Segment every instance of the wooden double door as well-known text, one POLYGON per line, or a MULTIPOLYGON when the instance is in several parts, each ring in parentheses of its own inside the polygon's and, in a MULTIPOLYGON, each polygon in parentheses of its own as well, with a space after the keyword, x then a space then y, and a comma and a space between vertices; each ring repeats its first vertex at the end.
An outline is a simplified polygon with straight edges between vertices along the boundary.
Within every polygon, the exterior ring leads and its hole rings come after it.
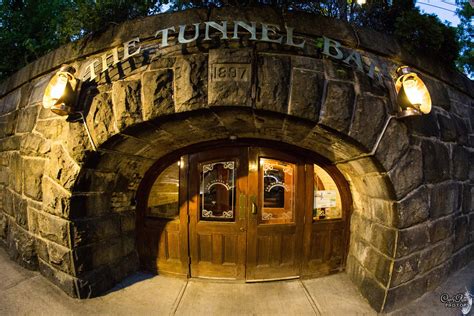
POLYGON ((175 219, 164 222, 159 219, 144 218, 139 251, 145 266, 155 266, 159 273, 183 275, 190 277, 228 279, 255 281, 294 278, 304 275, 324 275, 343 268, 345 257, 347 233, 347 222, 344 217, 324 223, 314 221, 313 204, 313 166, 295 155, 268 148, 243 146, 216 149, 183 156, 179 173, 179 214, 175 219))

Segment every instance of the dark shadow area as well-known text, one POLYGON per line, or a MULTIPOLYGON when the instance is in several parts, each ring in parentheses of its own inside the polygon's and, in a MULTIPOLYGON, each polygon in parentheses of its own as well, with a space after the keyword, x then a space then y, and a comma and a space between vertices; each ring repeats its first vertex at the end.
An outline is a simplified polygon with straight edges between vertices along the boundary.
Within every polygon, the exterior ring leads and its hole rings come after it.
POLYGON ((117 284, 111 289, 104 294, 106 295, 113 292, 118 291, 135 284, 144 281, 148 280, 156 276, 156 275, 153 274, 148 272, 143 271, 139 271, 127 277, 117 284))

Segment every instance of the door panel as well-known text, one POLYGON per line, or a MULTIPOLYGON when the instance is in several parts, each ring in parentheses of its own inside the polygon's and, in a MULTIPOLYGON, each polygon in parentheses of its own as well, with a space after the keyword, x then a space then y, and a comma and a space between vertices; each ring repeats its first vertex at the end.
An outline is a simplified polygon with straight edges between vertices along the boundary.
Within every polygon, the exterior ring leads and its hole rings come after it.
POLYGON ((240 204, 246 202, 245 193, 247 189, 247 158, 243 149, 239 148, 228 148, 204 152, 190 156, 190 235, 191 277, 245 279, 245 269, 246 225, 245 208, 240 204))
POLYGON ((295 277, 300 275, 301 256, 303 232, 304 200, 304 164, 294 157, 272 150, 256 148, 251 148, 249 158, 250 162, 249 173, 249 192, 250 196, 247 247, 247 280, 251 281, 269 279, 295 277))
MULTIPOLYGON (((334 212, 328 214, 337 214, 336 218, 318 217, 316 210, 313 215, 314 203, 318 200, 306 199, 306 218, 308 218, 305 224, 304 251, 302 270, 302 275, 309 277, 323 276, 343 270, 345 263, 348 233, 348 219, 351 200, 348 192, 341 183, 339 179, 335 178, 337 186, 337 193, 341 195, 337 197, 337 203, 343 203, 339 207, 341 212, 334 212)), ((314 195, 315 185, 323 185, 315 181, 308 181, 306 185, 306 193, 309 197, 314 195)), ((312 165, 307 165, 306 178, 311 179, 316 172, 312 165)), ((336 173, 332 172, 333 176, 336 173)), ((323 190, 328 189, 323 187, 323 190)))
POLYGON ((151 187, 147 200, 139 202, 146 204, 142 207, 146 210, 139 219, 137 224, 140 229, 138 231, 138 250, 140 254, 140 261, 142 266, 147 269, 162 274, 184 276, 189 276, 188 267, 189 263, 187 235, 188 231, 187 224, 188 220, 187 201, 187 158, 184 156, 177 161, 173 161, 166 169, 162 171, 151 187))

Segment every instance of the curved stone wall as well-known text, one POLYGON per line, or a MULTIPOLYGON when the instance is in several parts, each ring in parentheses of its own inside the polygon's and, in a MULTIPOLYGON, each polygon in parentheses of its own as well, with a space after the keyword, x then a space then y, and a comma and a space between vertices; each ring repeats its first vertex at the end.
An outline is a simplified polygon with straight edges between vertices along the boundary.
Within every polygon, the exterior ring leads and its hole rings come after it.
POLYGON ((37 269, 71 296, 88 297, 102 293, 138 267, 135 240, 135 209, 137 189, 148 168, 158 159, 174 151, 208 141, 227 140, 232 136, 249 139, 267 139, 301 147, 324 157, 338 167, 350 183, 354 202, 351 220, 351 238, 346 270, 376 311, 390 311, 435 287, 449 275, 474 258, 474 214, 472 206, 472 127, 474 123, 472 82, 421 56, 409 56, 394 40, 368 30, 360 30, 342 22, 300 13, 281 14, 265 8, 238 12, 233 9, 212 9, 166 14, 128 22, 57 50, 22 69, 0 86, 0 242, 20 264, 37 269), (59 117, 42 107, 42 98, 46 84, 59 65, 66 62, 75 65, 82 80, 81 104, 95 149, 90 141, 84 124, 59 117), (418 70, 430 90, 434 107, 430 115, 402 120, 395 119, 394 69, 401 64, 409 64, 418 70), (285 31, 270 34, 267 41, 251 40, 252 33, 241 28, 237 39, 222 39, 222 32, 216 31, 206 40, 205 21, 227 21, 228 35, 234 34, 235 21, 257 22, 256 38, 263 39, 264 23, 274 25, 285 31), (185 40, 194 37, 193 23, 200 23, 200 37, 188 43, 177 43, 178 32, 170 36, 168 46, 154 33, 172 26, 187 25, 185 40), (294 27, 293 45, 289 45, 288 27, 294 27), (105 54, 108 63, 102 72, 102 58, 105 54), (275 44, 281 33, 285 41, 275 44), (114 62, 114 48, 120 61, 114 62), (336 58, 339 50, 344 58, 336 58))

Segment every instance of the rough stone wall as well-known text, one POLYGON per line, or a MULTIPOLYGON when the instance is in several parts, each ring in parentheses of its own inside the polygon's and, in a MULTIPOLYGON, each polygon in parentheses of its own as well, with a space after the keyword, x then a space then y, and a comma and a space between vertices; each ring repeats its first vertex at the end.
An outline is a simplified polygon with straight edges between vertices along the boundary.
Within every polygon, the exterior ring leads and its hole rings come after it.
POLYGON ((0 243, 5 245, 13 259, 31 268, 36 268, 70 295, 84 297, 100 294, 137 268, 135 237, 135 197, 138 186, 148 168, 159 158, 177 149, 208 140, 227 139, 231 136, 281 141, 314 151, 332 161, 342 170, 350 182, 354 200, 347 271, 376 310, 390 310, 423 294, 474 258, 474 214, 472 205, 472 157, 474 113, 472 83, 452 76, 445 70, 401 51, 395 42, 366 30, 354 30, 345 24, 302 14, 282 16, 269 10, 241 12, 225 9, 206 12, 199 10, 129 22, 81 43, 82 53, 72 46, 65 47, 28 66, 1 86, 0 114, 0 243), (358 44, 353 32, 371 56, 389 69, 401 64, 394 59, 421 66, 435 106, 430 115, 401 121, 391 118, 394 102, 392 78, 385 78, 385 86, 377 85, 364 74, 326 58, 310 47, 302 51, 286 50, 275 44, 249 42, 201 43, 183 46, 171 45, 157 57, 138 56, 101 75, 97 84, 85 87, 89 92, 85 105, 86 120, 98 151, 93 152, 83 124, 70 122, 42 108, 41 103, 45 87, 56 66, 67 60, 82 72, 86 64, 81 57, 163 27, 180 23, 237 18, 281 24, 283 20, 303 36, 327 35, 355 48, 358 44), (241 82, 212 80, 212 69, 218 64, 232 64, 249 70, 249 80, 241 82), (378 138, 387 123, 387 128, 378 145, 378 138))

